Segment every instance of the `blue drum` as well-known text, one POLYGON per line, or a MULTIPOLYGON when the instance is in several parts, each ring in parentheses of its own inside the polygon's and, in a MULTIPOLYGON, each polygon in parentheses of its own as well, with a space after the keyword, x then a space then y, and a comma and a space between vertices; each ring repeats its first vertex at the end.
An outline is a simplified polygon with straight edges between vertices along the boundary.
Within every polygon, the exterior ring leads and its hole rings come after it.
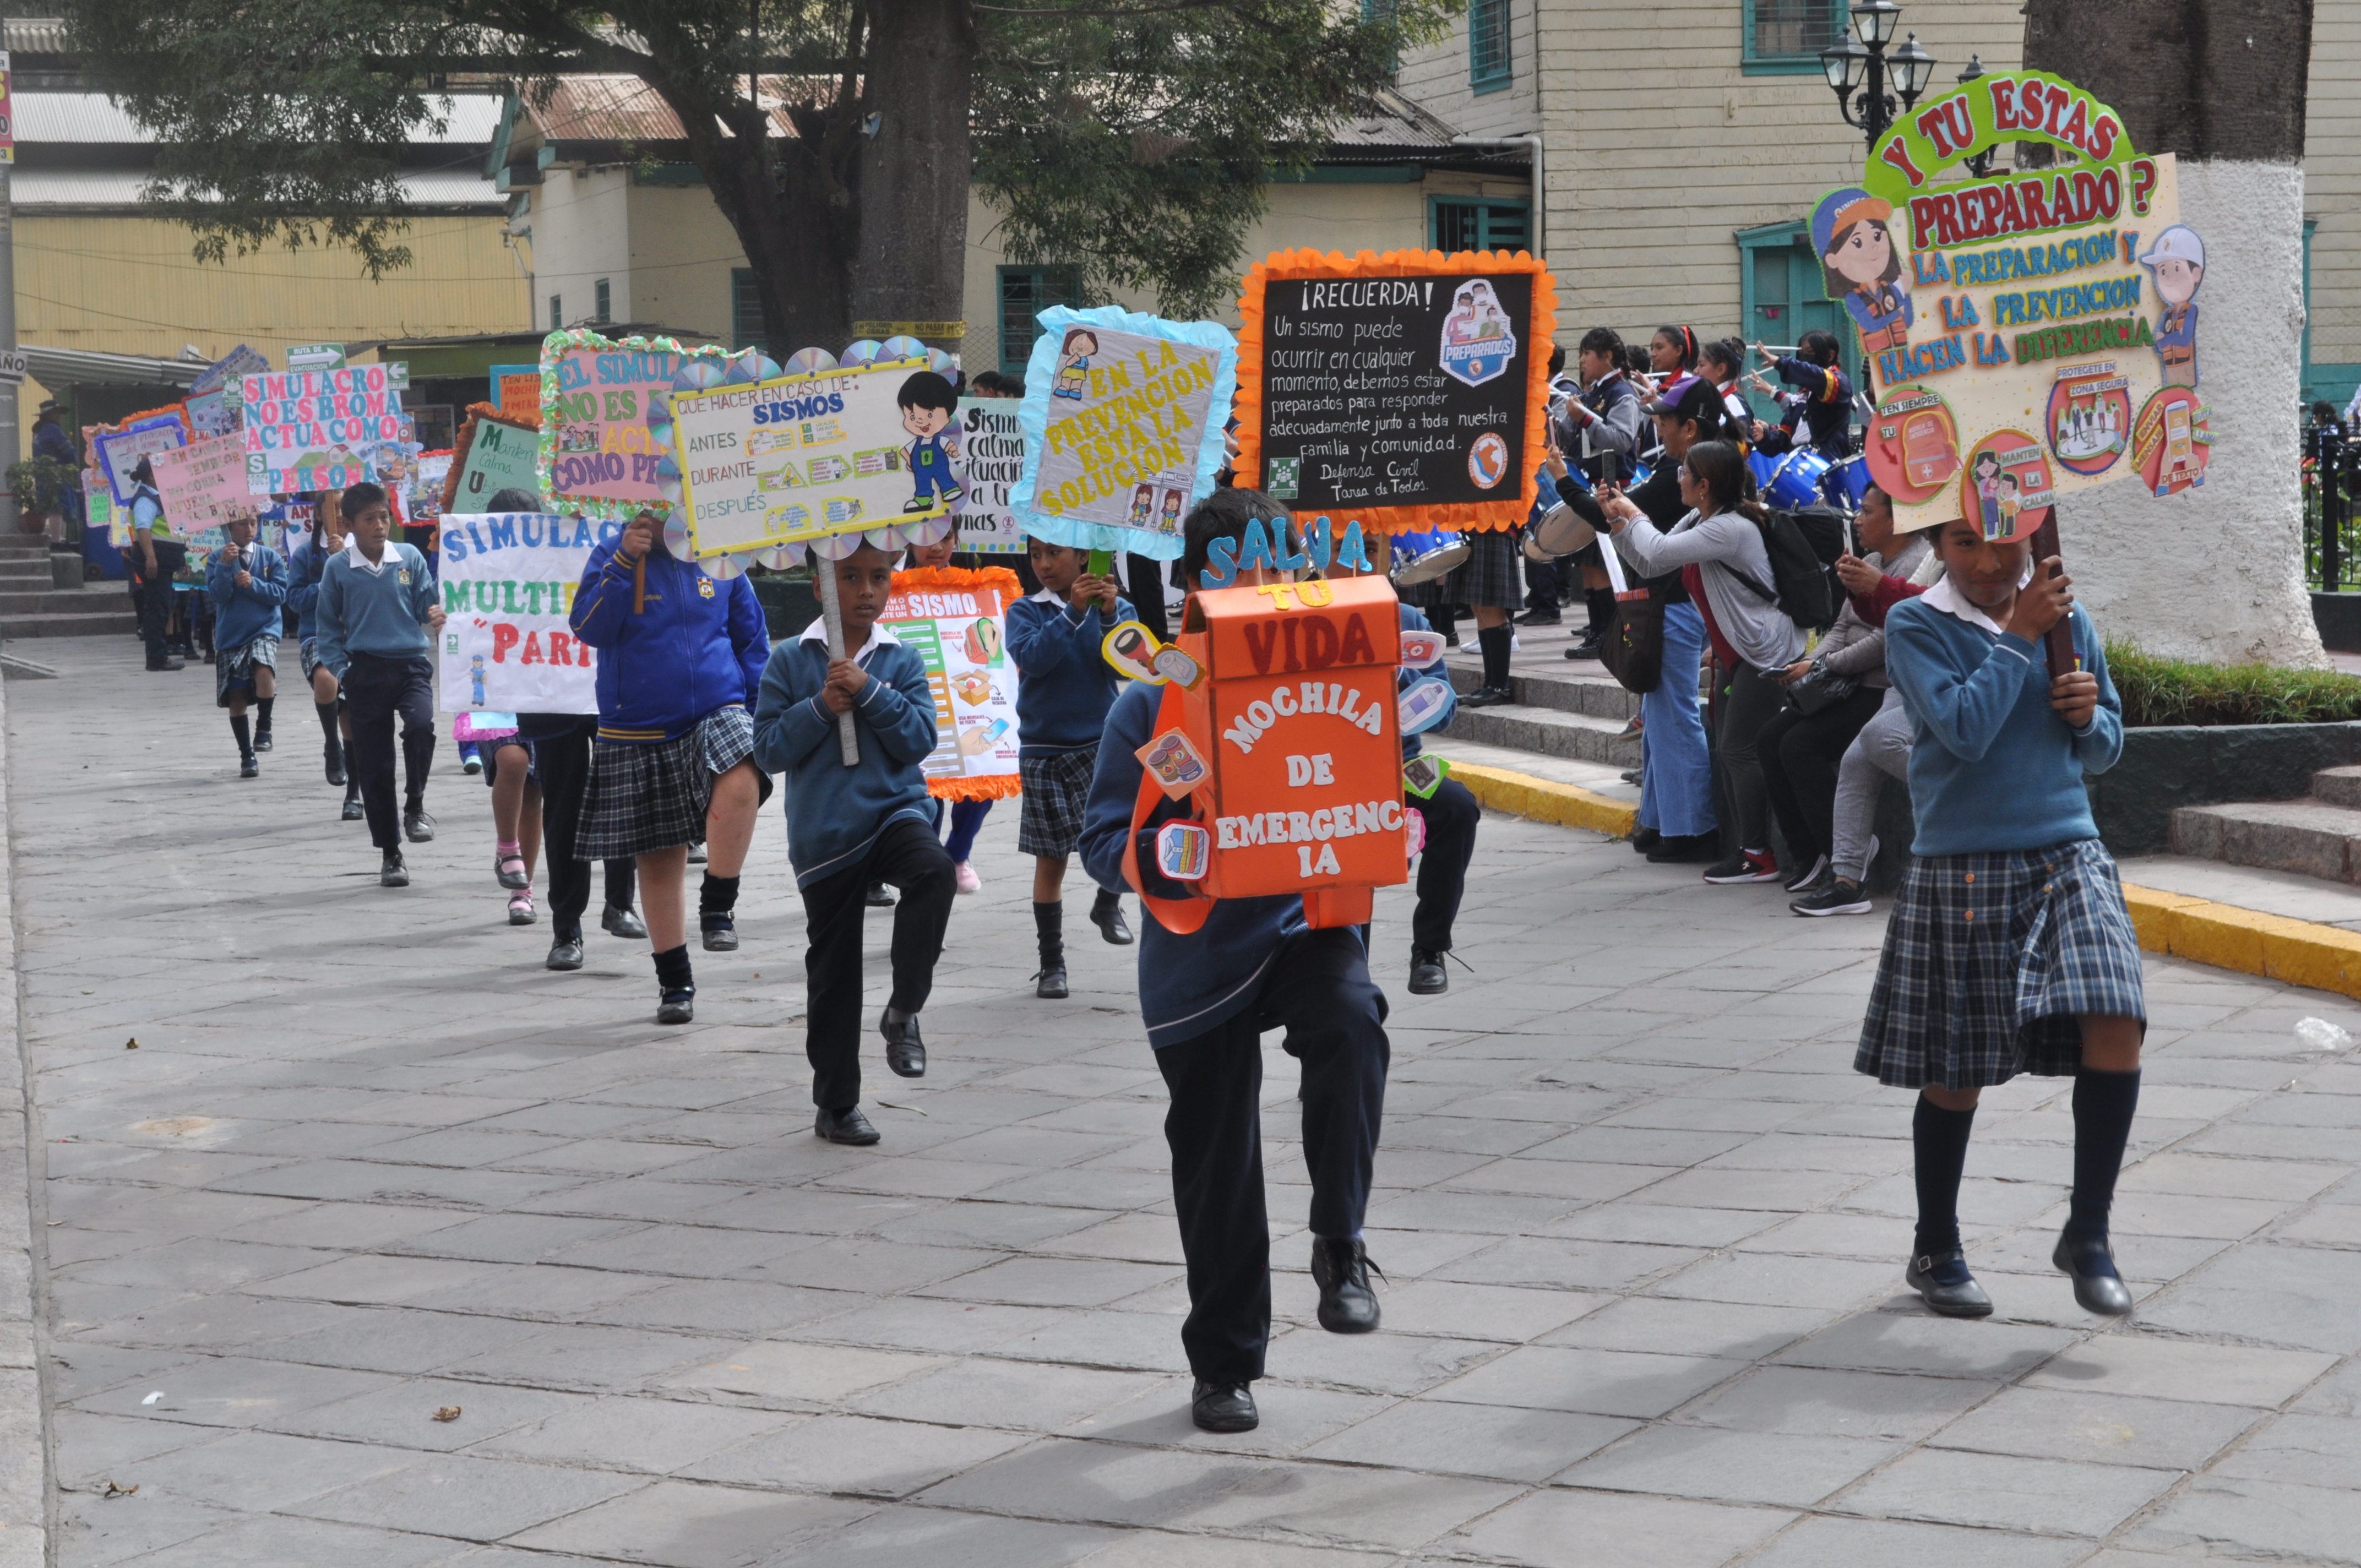
POLYGON ((1821 479, 1833 466, 1828 458, 1807 448, 1797 448, 1779 459, 1769 482, 1763 487, 1767 502, 1774 507, 1791 510, 1823 504, 1825 499, 1821 489, 1821 479))
POLYGON ((1857 455, 1835 465, 1822 477, 1821 487, 1824 497, 1832 505, 1847 512, 1857 511, 1872 480, 1865 455, 1857 455))
POLYGON ((1757 450, 1750 450, 1746 459, 1749 469, 1752 476, 1758 491, 1766 491, 1775 472, 1778 459, 1757 450))
POLYGON ((1397 532, 1391 535, 1390 577, 1397 585, 1409 586, 1430 582, 1443 577, 1468 558, 1471 548, 1461 533, 1438 530, 1397 532))

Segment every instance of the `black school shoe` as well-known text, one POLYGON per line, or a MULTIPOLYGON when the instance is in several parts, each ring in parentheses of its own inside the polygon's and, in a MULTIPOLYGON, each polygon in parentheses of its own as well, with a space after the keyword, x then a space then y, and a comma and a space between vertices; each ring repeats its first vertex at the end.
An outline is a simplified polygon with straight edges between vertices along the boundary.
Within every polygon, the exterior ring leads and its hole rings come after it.
POLYGON ((926 1073, 927 1058, 917 1016, 914 1014, 899 1022, 881 1017, 880 1029, 885 1042, 885 1055, 888 1067, 895 1075, 908 1079, 922 1078, 926 1073))
POLYGON ((240 764, 240 778, 250 779, 259 776, 258 760, 251 752, 242 757, 240 764))
POLYGON ((700 927, 704 950, 719 952, 730 952, 739 949, 739 938, 734 927, 733 912, 717 912, 700 915, 700 927))
POLYGON ((343 748, 336 740, 324 741, 324 762, 326 781, 331 786, 343 787, 347 781, 343 748))
POLYGON ((629 908, 607 905, 602 911, 601 928, 606 933, 618 938, 635 940, 646 938, 648 933, 643 923, 634 911, 629 908))
POLYGON ((357 796, 349 796, 344 801, 339 817, 345 821, 355 821, 363 819, 366 815, 364 803, 357 796))
POLYGON ((1486 686, 1458 698, 1459 707, 1466 708, 1480 708, 1514 703, 1513 692, 1507 688, 1486 686))
POLYGON ((1411 957, 1408 989, 1411 994, 1426 995, 1441 993, 1448 989, 1448 976, 1442 953, 1413 946, 1411 957))
POLYGON ((867 907, 886 908, 895 906, 897 901, 894 893, 882 882, 873 882, 868 884, 863 902, 867 907))
POLYGON ((659 1025, 678 1025, 693 1021, 695 988, 691 986, 662 992, 655 1020, 659 1025))
POLYGON ((1718 835, 1708 834, 1662 836, 1654 848, 1646 851, 1645 859, 1652 863, 1686 863, 1713 859, 1718 853, 1718 835))
POLYGON ((434 838, 435 821, 423 807, 405 810, 402 816, 402 828, 405 837, 412 842, 429 842, 434 838))
POLYGON ((2107 1240, 2080 1240, 2062 1234, 2053 1253, 2053 1265, 2072 1278, 2076 1300, 2084 1310, 2101 1316, 2122 1317, 2134 1310, 2133 1296, 2118 1272, 2107 1240))
POLYGON ((145 667, 148 673, 165 673, 181 671, 185 668, 184 662, 175 659, 168 658, 163 661, 148 663, 145 667))
POLYGON ((1905 1284, 1918 1294, 1929 1310, 1938 1315, 1960 1318, 1987 1318, 1993 1310, 1990 1297, 1968 1270, 1961 1249, 1956 1247, 1929 1255, 1915 1255, 1905 1266, 1905 1284))
POLYGON ((410 877, 402 856, 399 850, 385 853, 381 863, 380 885, 389 888, 407 887, 410 883, 410 877))
POLYGON ((1221 1433, 1235 1433, 1255 1430, 1260 1421, 1248 1383, 1217 1383, 1200 1378, 1193 1385, 1191 1411, 1192 1421, 1200 1430, 1221 1433))
POLYGON ((272 732, 267 729, 257 729, 254 738, 254 748, 257 752, 268 752, 273 750, 272 732))
POLYGON ((1070 994, 1068 973, 1061 957, 1055 959, 1045 959, 1037 974, 1037 999, 1067 999, 1070 994))
POLYGON ((1368 1280, 1373 1268, 1361 1241, 1313 1238, 1310 1272, 1321 1293, 1316 1316, 1322 1329, 1337 1333, 1366 1333, 1378 1327, 1379 1308, 1368 1280))
POLYGON ((1132 945, 1135 938, 1124 916, 1119 898, 1106 901, 1104 913, 1095 903, 1088 917, 1101 931, 1104 940, 1112 945, 1132 945))
POLYGON ((815 1135, 831 1143, 859 1146, 872 1146, 881 1142, 881 1135, 867 1120, 857 1105, 840 1112, 831 1112, 822 1108, 816 1113, 815 1135))
POLYGON ((581 938, 577 936, 570 938, 562 938, 554 942, 545 961, 545 968, 552 970, 564 971, 580 970, 585 963, 585 953, 581 938))
POLYGON ((1663 840, 1663 835, 1654 828, 1640 828, 1635 830, 1630 841, 1634 852, 1644 855, 1657 847, 1663 840))

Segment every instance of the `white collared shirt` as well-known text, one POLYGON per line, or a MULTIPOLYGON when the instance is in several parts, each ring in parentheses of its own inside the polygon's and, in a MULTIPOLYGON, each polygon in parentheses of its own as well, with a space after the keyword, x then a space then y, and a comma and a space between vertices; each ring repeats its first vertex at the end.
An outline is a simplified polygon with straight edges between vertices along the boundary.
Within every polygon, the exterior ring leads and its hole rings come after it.
MULTIPOLYGON (((899 646, 897 638, 882 624, 873 623, 868 641, 851 655, 856 663, 865 663, 866 657, 882 646, 899 646)), ((825 642, 827 636, 825 620, 824 616, 814 620, 799 635, 799 641, 825 642)))
MULTIPOLYGON (((1930 608, 1953 616, 1982 629, 1996 636, 2004 634, 2005 629, 1993 620, 1958 590, 1955 580, 1946 576, 1921 596, 1930 608)), ((2017 587, 2020 593, 2032 581, 2035 568, 2030 564, 2017 587)))
POLYGON ((349 563, 354 568, 367 571, 374 575, 381 573, 386 565, 394 560, 394 543, 389 538, 384 544, 380 560, 373 563, 361 552, 357 534, 348 533, 346 553, 349 563))

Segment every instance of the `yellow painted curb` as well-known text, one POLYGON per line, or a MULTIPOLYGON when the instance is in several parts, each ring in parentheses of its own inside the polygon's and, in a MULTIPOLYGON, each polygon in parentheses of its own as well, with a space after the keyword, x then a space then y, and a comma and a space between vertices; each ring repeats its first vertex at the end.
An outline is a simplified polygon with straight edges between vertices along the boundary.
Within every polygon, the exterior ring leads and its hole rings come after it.
POLYGON ((2266 914, 2191 896, 2125 884, 2123 890, 2142 948, 2224 968, 2361 999, 2361 934, 2324 925, 2266 914))
POLYGON ((1576 786, 1503 769, 1462 762, 1451 760, 1450 776, 1460 781, 1484 806, 1532 819, 1622 837, 1630 837, 1635 827, 1636 806, 1576 786))

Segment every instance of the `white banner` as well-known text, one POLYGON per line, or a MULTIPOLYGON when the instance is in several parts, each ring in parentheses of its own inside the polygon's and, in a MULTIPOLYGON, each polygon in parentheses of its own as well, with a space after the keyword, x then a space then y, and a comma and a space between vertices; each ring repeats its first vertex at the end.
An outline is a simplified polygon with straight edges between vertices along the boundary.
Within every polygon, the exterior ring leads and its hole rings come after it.
POLYGON ((621 536, 622 522, 533 513, 451 514, 440 518, 438 581, 446 618, 440 652, 442 708, 450 712, 596 714, 596 652, 573 635, 567 616, 593 546, 621 536))

